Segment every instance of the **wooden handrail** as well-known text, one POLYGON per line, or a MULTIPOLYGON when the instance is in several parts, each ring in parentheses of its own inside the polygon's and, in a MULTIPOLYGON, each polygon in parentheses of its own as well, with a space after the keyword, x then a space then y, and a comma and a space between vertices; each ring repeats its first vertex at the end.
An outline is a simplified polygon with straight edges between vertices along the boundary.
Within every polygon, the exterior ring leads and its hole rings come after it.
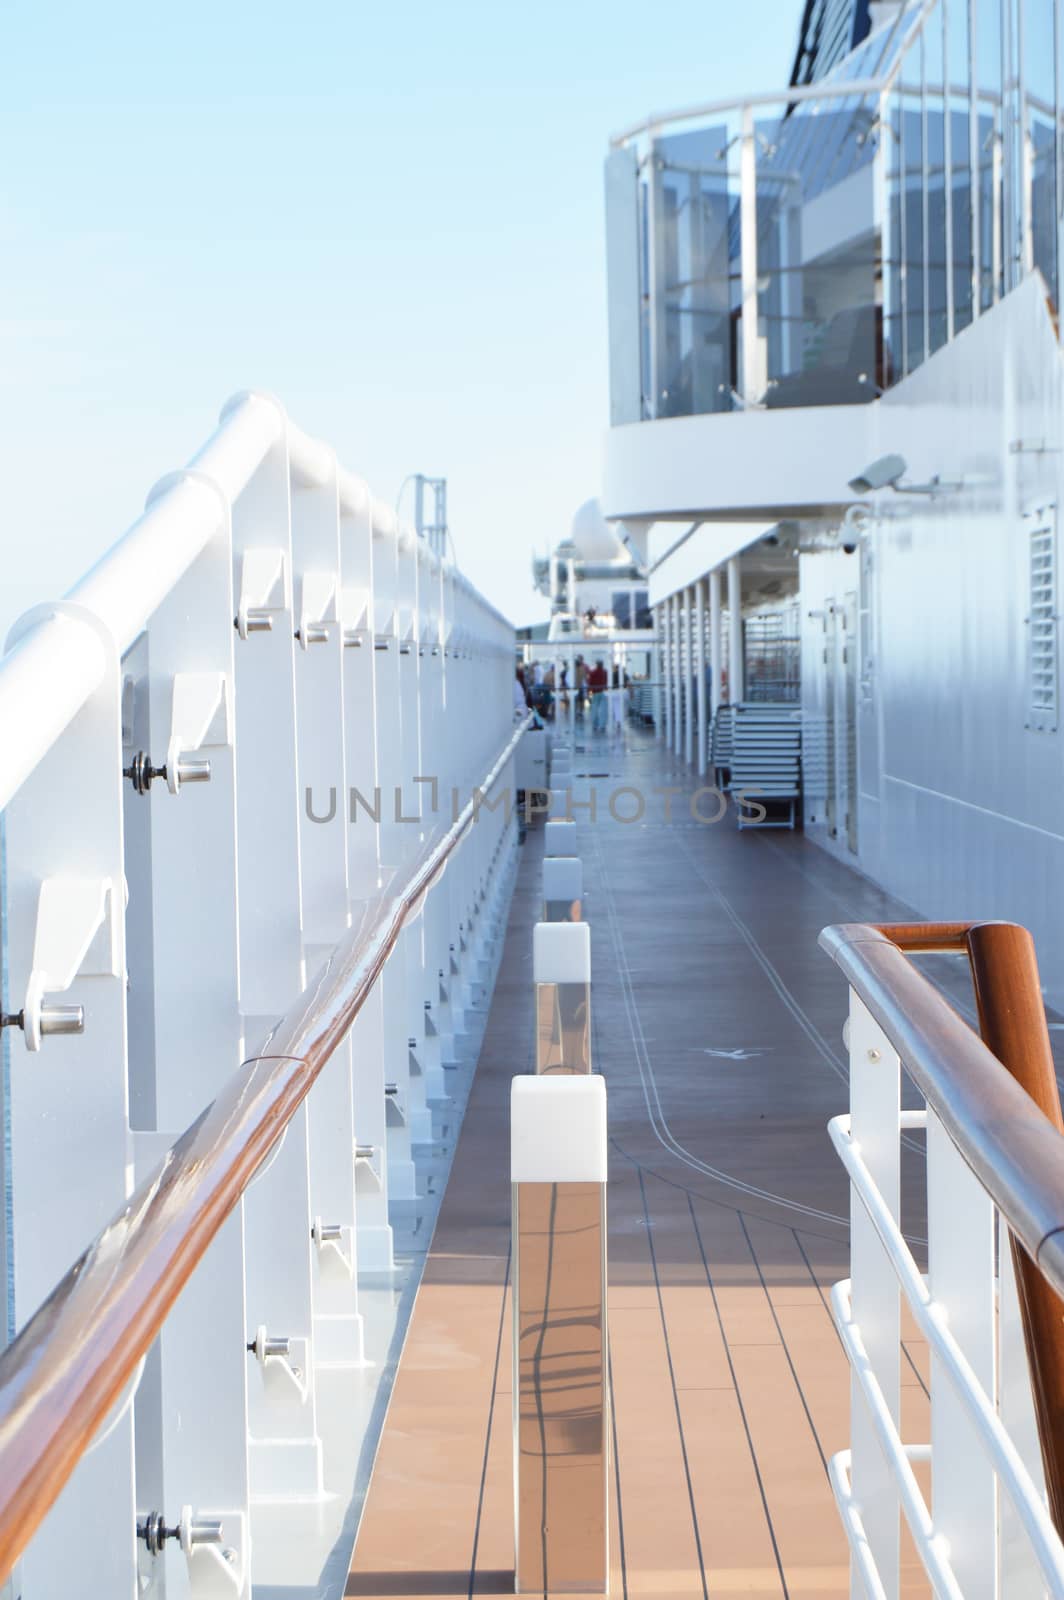
POLYGON ((1001 921, 839 927, 825 930, 821 938, 899 1052, 904 1065, 1005 1218, 1009 1230, 1050 1511, 1058 1532, 1064 1539, 1064 1297, 1064 1125, 1033 940, 1025 928, 1001 921), (980 1026, 981 1042, 948 1003, 904 957, 935 952, 963 953, 968 957, 980 1026))
POLYGON ((274 1146, 363 1005, 406 923, 444 871, 452 853, 476 817, 480 801, 494 787, 532 718, 526 718, 514 731, 481 785, 457 818, 337 947, 254 1059, 244 1064, 80 1257, 0 1358, 0 1579, 3 1583, 154 1340, 180 1291, 274 1146))

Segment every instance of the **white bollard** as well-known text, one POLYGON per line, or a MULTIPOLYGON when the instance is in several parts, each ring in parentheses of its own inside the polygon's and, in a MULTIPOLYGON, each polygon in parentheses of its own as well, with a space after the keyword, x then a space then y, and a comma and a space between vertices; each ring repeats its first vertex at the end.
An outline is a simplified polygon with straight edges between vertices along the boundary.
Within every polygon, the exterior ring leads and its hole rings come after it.
POLYGON ((604 1079, 595 1077, 514 1078, 511 1096, 511 1166, 513 1233, 513 1388, 515 1459, 515 1586, 517 1593, 606 1593, 609 1585, 608 1526, 609 1407, 607 1378, 606 1277, 607 1117, 604 1079))

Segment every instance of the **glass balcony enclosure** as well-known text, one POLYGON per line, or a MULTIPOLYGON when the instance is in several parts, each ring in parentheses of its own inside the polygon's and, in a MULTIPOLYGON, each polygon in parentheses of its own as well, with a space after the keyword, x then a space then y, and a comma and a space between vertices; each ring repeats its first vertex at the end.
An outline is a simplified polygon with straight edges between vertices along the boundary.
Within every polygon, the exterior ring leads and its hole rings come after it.
POLYGON ((869 402, 920 364, 1033 269, 1041 272, 1054 317, 1058 303, 1064 113, 1059 66, 1064 0, 915 0, 882 25, 823 80, 806 88, 653 118, 615 139, 606 167, 612 422, 758 408, 869 402))

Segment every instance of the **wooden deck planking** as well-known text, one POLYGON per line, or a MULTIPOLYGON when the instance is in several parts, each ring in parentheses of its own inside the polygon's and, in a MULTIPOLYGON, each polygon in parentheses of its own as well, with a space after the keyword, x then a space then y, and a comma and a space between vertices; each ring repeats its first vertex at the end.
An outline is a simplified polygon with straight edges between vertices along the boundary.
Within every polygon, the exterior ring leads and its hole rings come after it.
MULTIPOLYGON (((844 985, 815 942, 824 923, 904 914, 880 892, 798 836, 772 837, 675 822, 626 827, 601 820, 579 829, 593 944, 592 1048, 610 1093, 610 1339, 616 1456, 611 1512, 612 1593, 669 1600, 690 1596, 838 1596, 849 1592, 848 1556, 824 1464, 848 1437, 849 1375, 826 1303, 831 1283, 847 1273, 848 1187, 824 1131, 829 1116, 845 1108, 844 985), (735 1190, 734 1180, 766 1192, 760 1196, 735 1190)), ((423 1284, 412 1318, 357 1542, 347 1594, 386 1597, 513 1593, 510 1327, 506 1292, 509 1216, 507 1111, 510 1078, 528 1067, 532 1025, 530 930, 538 909, 540 839, 533 830, 527 843, 485 1042, 423 1284)), ((902 1368, 906 1425, 926 1433, 925 1350, 910 1326, 902 1368)), ((617 782, 684 782, 655 746, 608 757, 617 782)), ((907 1220, 923 1219, 912 1181, 918 1158, 907 1157, 907 1220)), ((906 1594, 927 1592, 915 1573, 907 1575, 906 1594)))

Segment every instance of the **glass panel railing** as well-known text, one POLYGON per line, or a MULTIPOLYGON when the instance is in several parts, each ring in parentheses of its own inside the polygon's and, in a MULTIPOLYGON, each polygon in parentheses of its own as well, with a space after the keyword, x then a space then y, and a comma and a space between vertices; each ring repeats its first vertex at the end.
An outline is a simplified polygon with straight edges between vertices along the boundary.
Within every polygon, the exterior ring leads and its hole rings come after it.
POLYGON ((889 388, 905 372, 905 335, 903 165, 902 129, 903 121, 903 101, 900 87, 896 85, 884 99, 880 132, 885 192, 883 215, 882 259, 884 350, 882 372, 882 387, 889 388))
POLYGON ((669 416, 732 410, 738 377, 737 318, 740 297, 739 232, 739 127, 737 114, 725 115, 708 126, 672 134, 653 141, 649 184, 651 229, 648 251, 649 356, 655 416, 669 416))
POLYGON ((858 95, 838 99, 805 101, 790 107, 775 123, 762 118, 755 127, 758 335, 763 354, 761 391, 746 398, 771 408, 856 403, 873 399, 882 383, 882 327, 876 288, 879 236, 875 197, 876 143, 872 135, 877 103, 858 95))
POLYGON ((1033 270, 1042 274, 1055 312, 1063 228, 1064 100, 1056 58, 1062 0, 1009 0, 1010 27, 1002 31, 1002 0, 971 0, 971 5, 909 5, 822 81, 729 107, 704 107, 642 125, 616 142, 636 150, 640 201, 630 224, 640 263, 640 416, 654 418, 757 408, 860 403, 873 399, 914 370, 1033 270))

